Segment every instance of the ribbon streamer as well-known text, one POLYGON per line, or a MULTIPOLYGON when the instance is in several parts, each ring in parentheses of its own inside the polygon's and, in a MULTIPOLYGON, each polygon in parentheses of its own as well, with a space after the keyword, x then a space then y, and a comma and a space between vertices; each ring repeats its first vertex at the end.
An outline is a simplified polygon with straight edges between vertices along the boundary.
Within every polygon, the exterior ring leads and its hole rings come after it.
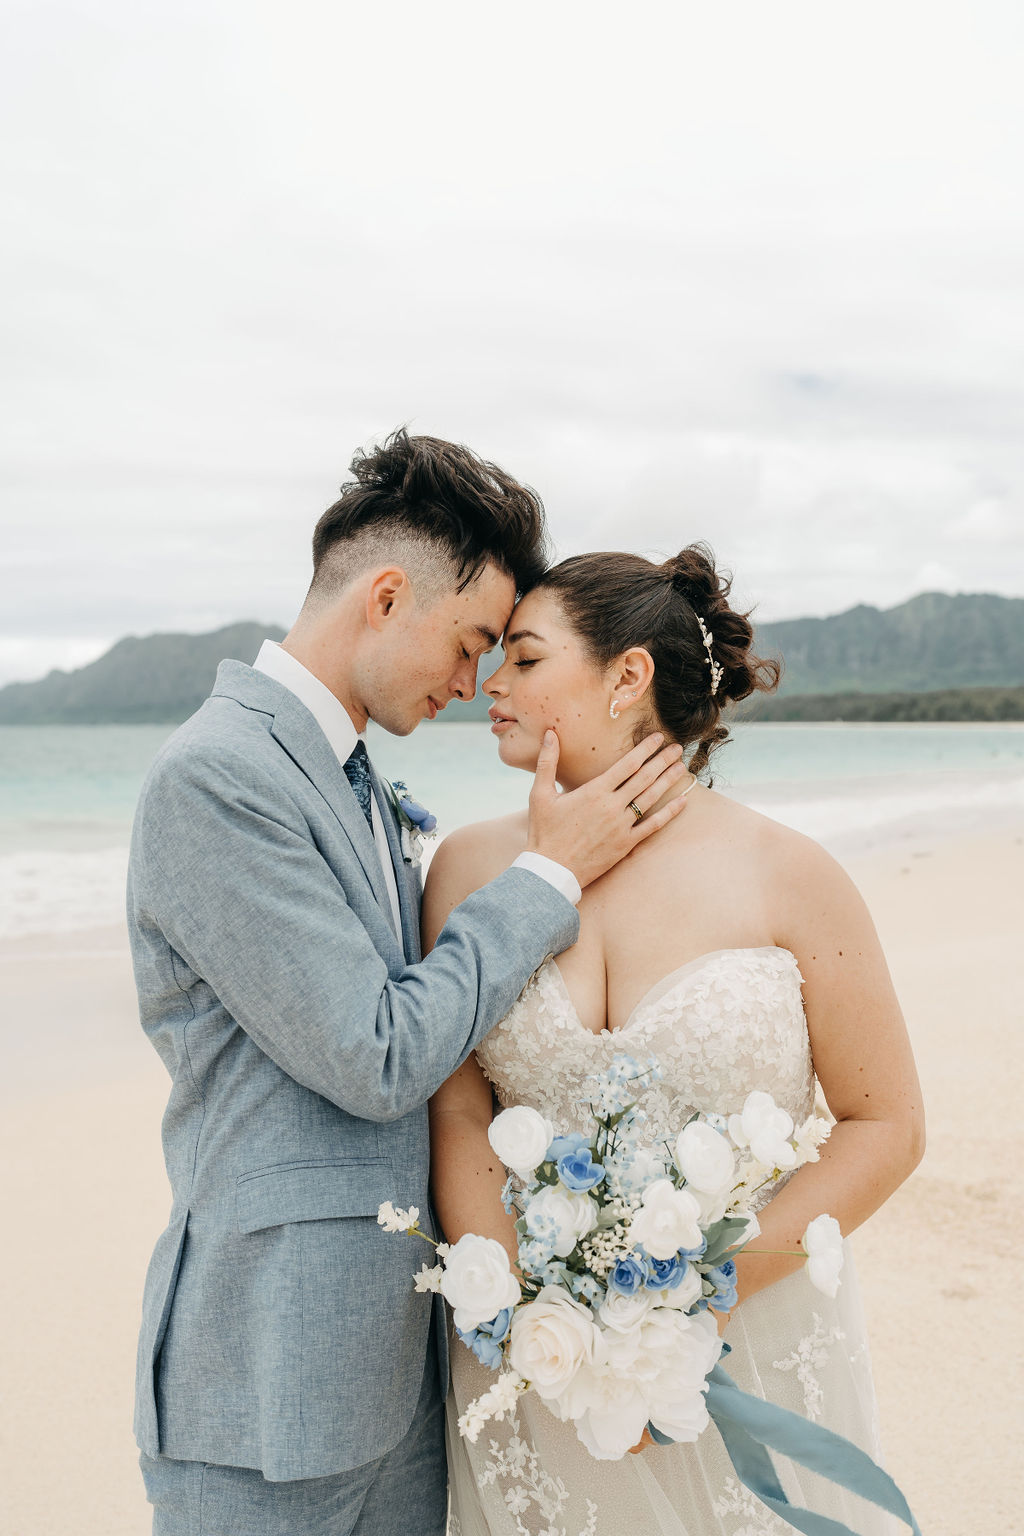
MULTIPOLYGON (((858 1536, 846 1524, 791 1504, 782 1487, 769 1454, 770 1448, 903 1520, 915 1536, 921 1536, 920 1528, 896 1482, 865 1453, 847 1439, 784 1408, 742 1391, 718 1364, 708 1376, 707 1406, 740 1482, 764 1504, 803 1536, 858 1536)), ((649 1423, 648 1430, 657 1444, 672 1444, 672 1440, 649 1423)))
POLYGON ((903 1520, 915 1536, 922 1536, 918 1525, 897 1483, 864 1452, 843 1437, 792 1412, 742 1391, 718 1364, 709 1375, 707 1410, 717 1426, 739 1480, 763 1503, 805 1536, 857 1536, 845 1524, 791 1504, 785 1495, 768 1452, 772 1449, 903 1520))

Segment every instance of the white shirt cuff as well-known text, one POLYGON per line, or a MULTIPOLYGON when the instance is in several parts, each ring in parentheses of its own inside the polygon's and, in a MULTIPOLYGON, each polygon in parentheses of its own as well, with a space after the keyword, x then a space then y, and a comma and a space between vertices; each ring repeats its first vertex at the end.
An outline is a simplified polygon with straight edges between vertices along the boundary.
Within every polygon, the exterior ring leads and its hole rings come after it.
POLYGON ((568 868, 544 856, 534 852, 524 852, 515 859, 511 867, 523 868, 535 874, 559 891, 574 906, 578 905, 582 894, 581 888, 576 878, 568 868))

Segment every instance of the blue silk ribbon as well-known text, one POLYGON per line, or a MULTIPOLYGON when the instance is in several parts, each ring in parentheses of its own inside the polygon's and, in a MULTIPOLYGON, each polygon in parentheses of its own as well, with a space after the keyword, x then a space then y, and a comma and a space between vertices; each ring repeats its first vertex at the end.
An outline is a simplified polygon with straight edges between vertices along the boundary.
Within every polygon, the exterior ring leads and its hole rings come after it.
MULTIPOLYGON (((788 1410, 740 1390, 719 1364, 711 1371, 706 1401, 709 1414, 719 1431, 739 1480, 765 1505, 805 1536, 858 1536, 846 1524, 790 1504, 779 1481, 769 1453, 769 1448, 898 1517, 908 1525, 914 1536, 922 1534, 897 1484, 864 1452, 843 1437, 788 1410)), ((671 1443, 668 1438, 649 1425, 652 1436, 659 1444, 671 1443)))

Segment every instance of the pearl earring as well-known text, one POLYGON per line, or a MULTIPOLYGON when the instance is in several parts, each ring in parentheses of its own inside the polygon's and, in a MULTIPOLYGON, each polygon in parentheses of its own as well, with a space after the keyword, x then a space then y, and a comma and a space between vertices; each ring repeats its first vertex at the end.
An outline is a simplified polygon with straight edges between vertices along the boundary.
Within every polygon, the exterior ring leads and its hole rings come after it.
POLYGON ((617 720, 618 716, 619 708, 620 707, 618 701, 613 700, 610 706, 609 712, 611 720, 617 720))

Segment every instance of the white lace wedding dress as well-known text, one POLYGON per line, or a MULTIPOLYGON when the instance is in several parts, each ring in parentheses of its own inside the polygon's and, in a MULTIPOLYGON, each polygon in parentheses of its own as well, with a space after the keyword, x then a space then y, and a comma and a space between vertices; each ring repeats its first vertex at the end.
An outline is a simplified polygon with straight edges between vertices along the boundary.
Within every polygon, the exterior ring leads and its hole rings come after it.
MULTIPOLYGON (((812 1112, 815 1089, 797 962, 788 949, 727 949, 700 957, 667 976, 642 999, 623 1028, 596 1034, 581 1024, 555 962, 543 965, 505 1018, 477 1050, 502 1105, 529 1104, 563 1130, 591 1129, 579 1100, 586 1075, 606 1067, 617 1051, 658 1058, 664 1075, 642 1098, 650 1140, 674 1137, 694 1109, 738 1113, 751 1089, 768 1090, 799 1124, 812 1112)), ((654 1447, 616 1462, 595 1461, 577 1440, 573 1426, 557 1420, 532 1393, 521 1399, 514 1422, 489 1422, 474 1446, 459 1437, 456 1418, 494 1379, 453 1333, 451 1352, 452 1386, 447 1406, 451 1502, 449 1536, 780 1536, 793 1530, 739 1484, 713 1423, 696 1443, 654 1447)), ((723 1365, 738 1385, 845 1435, 879 1461, 876 1412, 862 1312, 849 1251, 839 1295, 831 1301, 811 1286, 803 1268, 739 1305, 724 1336, 733 1349, 723 1365)), ((776 1456, 778 1472, 791 1502, 844 1522, 863 1536, 893 1536, 907 1527, 860 1499, 776 1456)))

